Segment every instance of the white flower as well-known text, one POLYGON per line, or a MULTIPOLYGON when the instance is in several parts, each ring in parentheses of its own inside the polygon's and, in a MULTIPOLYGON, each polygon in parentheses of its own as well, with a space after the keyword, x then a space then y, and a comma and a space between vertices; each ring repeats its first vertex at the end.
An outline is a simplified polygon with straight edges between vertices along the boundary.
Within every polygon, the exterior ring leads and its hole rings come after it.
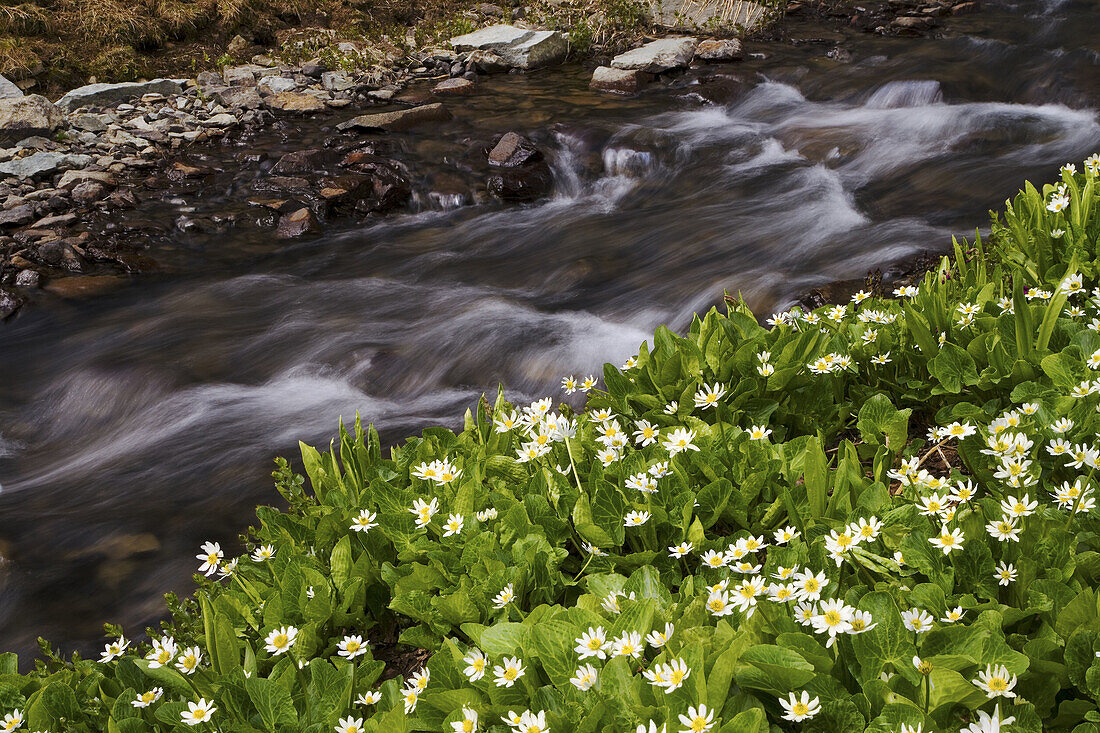
POLYGON ((728 592, 724 590, 716 591, 710 593, 706 604, 707 609, 710 614, 717 617, 727 616, 733 613, 735 607, 730 602, 729 596, 728 592))
POLYGON ((800 698, 794 692, 790 693, 788 699, 779 698, 779 702, 786 711, 784 719, 795 722, 813 718, 821 711, 819 697, 810 698, 808 691, 803 691, 800 698))
POLYGON ((498 514, 495 508, 491 507, 476 513, 476 517, 479 522, 485 522, 497 518, 498 514))
POLYGON ((433 497, 430 502, 425 502, 423 499, 419 498, 414 501, 413 507, 407 510, 416 516, 416 525, 419 527, 424 527, 430 522, 432 518, 439 510, 439 503, 437 498, 433 497))
POLYGON ((17 729, 22 726, 25 720, 22 710, 16 709, 11 713, 6 714, 3 719, 0 719, 0 731, 8 733, 17 729))
POLYGON ((175 659, 177 652, 177 645, 172 637, 166 637, 152 642, 152 649, 145 657, 149 662, 149 668, 156 669, 168 665, 175 659))
POLYGON ((829 638, 826 646, 831 647, 834 643, 837 635, 847 633, 850 629, 850 623, 854 609, 848 606, 841 599, 831 599, 821 603, 818 609, 818 613, 812 617, 811 623, 815 632, 828 634, 829 638))
POLYGON ((576 644, 575 650, 579 655, 582 660, 593 656, 602 660, 606 658, 609 647, 605 633, 602 627, 590 627, 587 631, 582 633, 581 637, 575 639, 576 644))
POLYGON ((206 701, 205 698, 200 698, 199 703, 188 702, 188 710, 180 713, 182 722, 190 726, 194 726, 209 721, 216 709, 211 703, 206 701))
POLYGON ((726 566, 728 561, 726 553, 712 550, 706 550, 701 557, 702 562, 707 566, 713 568, 721 568, 726 566))
POLYGON ((499 610, 503 608, 515 600, 515 596, 513 588, 513 584, 510 583, 493 598, 493 608, 499 610))
POLYGON ((129 641, 121 636, 116 641, 106 644, 104 650, 101 654, 100 663, 104 663, 109 662, 118 657, 120 657, 125 650, 129 645, 129 641))
POLYGON ((572 394, 578 389, 578 385, 575 376, 566 376, 568 377, 563 377, 561 381, 563 390, 568 394, 572 394))
POLYGON ((1069 197, 1063 194, 1054 194, 1051 198, 1046 208, 1050 211, 1056 213, 1063 211, 1070 203, 1069 197))
POLYGON ((646 420, 640 420, 635 424, 636 429, 634 436, 635 442, 640 446, 647 446, 655 443, 658 437, 658 429, 646 420))
POLYGON ((850 533, 861 541, 867 541, 868 542, 876 540, 882 528, 882 522, 874 516, 867 518, 861 518, 857 521, 849 524, 848 529, 850 533))
POLYGON ((933 618, 928 612, 922 609, 912 609, 907 611, 902 612, 903 625, 908 629, 917 633, 922 633, 926 632, 932 628, 933 618))
POLYGON ((202 552, 195 557, 203 561, 197 571, 203 573, 208 577, 214 574, 223 559, 224 555, 219 543, 213 542, 206 542, 201 547, 202 552))
POLYGON ((750 440, 765 440, 771 435, 772 431, 765 426, 761 425, 753 425, 749 432, 749 436, 750 440))
POLYGON ((463 672, 471 682, 477 681, 484 676, 488 663, 487 657, 478 649, 473 649, 463 658, 463 662, 467 665, 463 672))
POLYGON ((1013 564, 1007 564, 1002 561, 998 566, 994 574, 994 578, 998 580, 999 585, 1006 586, 1017 579, 1017 571, 1013 564))
POLYGON ((423 692, 429 684, 430 678, 430 669, 424 668, 419 671, 412 674, 406 685, 408 688, 415 689, 419 692, 423 692))
POLYGON ((646 642, 651 646, 655 648, 661 648, 669 641, 675 630, 674 624, 666 622, 663 633, 655 630, 651 631, 645 638, 646 642))
POLYGON ((655 670, 651 683, 664 689, 666 695, 681 687, 686 679, 690 676, 691 670, 682 659, 677 658, 668 663, 659 665, 655 670))
POLYGON ((684 428, 676 428, 667 436, 664 446, 668 451, 670 456, 674 456, 681 452, 692 450, 699 451, 698 447, 694 445, 695 432, 684 428))
POLYGON ((517 657, 507 658, 506 656, 501 665, 494 666, 495 684, 499 687, 512 687, 516 680, 525 675, 525 668, 522 663, 522 660, 517 657))
POLYGON ((992 521, 986 525, 987 532, 993 537, 1001 541, 1013 541, 1018 542, 1020 529, 1016 523, 1016 518, 1006 515, 999 520, 992 521))
POLYGON ((272 559, 276 553, 275 548, 269 544, 256 548, 251 555, 252 562, 260 563, 272 559))
POLYGON ((962 549, 964 538, 961 528, 956 527, 955 529, 949 531, 948 527, 944 526, 938 536, 929 539, 928 541, 942 550, 944 555, 948 555, 951 552, 958 549, 962 549))
POLYGON ((625 487, 635 489, 647 493, 653 493, 657 492, 658 488, 657 480, 650 475, 647 470, 631 475, 625 482, 625 487))
POLYGON ((202 660, 203 655, 199 647, 193 647, 184 649, 176 662, 175 667, 181 672, 188 675, 194 674, 202 660))
POLYGON ((676 559, 679 559, 689 554, 693 551, 693 544, 689 542, 684 542, 676 546, 671 546, 668 548, 670 556, 676 559))
POLYGON ((979 672, 978 679, 972 680, 973 684, 982 689, 990 699, 1000 696, 1013 699, 1016 695, 1012 690, 1017 681, 1016 675, 1010 674, 1006 667, 1002 665, 997 666, 989 665, 985 671, 979 672))
POLYGON ((357 532, 367 532, 372 528, 377 526, 376 518, 377 514, 366 509, 362 509, 359 513, 352 521, 350 529, 357 532))
POLYGON ((593 375, 589 375, 582 381, 579 388, 583 393, 587 393, 592 390, 596 386, 597 380, 593 375))
POLYGON ((284 626, 286 627, 278 628, 269 633, 265 640, 265 650, 275 656, 277 656, 288 651, 294 645, 298 633, 298 629, 292 626, 284 626))
POLYGON ((366 706, 375 704, 381 700, 381 691, 369 691, 358 695, 355 701, 356 704, 366 706))
POLYGON ((144 708, 159 700, 163 694, 163 689, 160 687, 155 687, 150 690, 140 694, 137 698, 131 701, 131 705, 136 708, 144 708))
POLYGON ((443 536, 452 536, 461 532, 464 520, 462 516, 458 514, 450 514, 448 520, 444 525, 445 532, 444 530, 443 536))
POLYGON ((617 638, 611 642, 611 657, 626 656, 637 659, 644 651, 644 646, 640 632, 633 631, 631 632, 624 632, 617 638))
POLYGON ((354 719, 350 715, 345 718, 339 719, 338 723, 335 727, 336 733, 362 733, 363 729, 363 718, 354 719))
POLYGON ((1006 515, 1015 518, 1022 517, 1026 517, 1032 514, 1038 505, 1038 501, 1030 500, 1029 494, 1024 494, 1019 500, 1014 496, 1009 496, 1008 499, 1001 501, 1001 507, 1006 515))
POLYGON ((715 407, 720 399, 726 394, 726 390, 721 384, 716 382, 712 385, 704 385, 698 389, 694 397, 694 403, 696 408, 707 409, 715 407))
POLYGON ((656 724, 653 720, 649 720, 648 728, 644 723, 638 726, 635 733, 666 733, 667 729, 663 723, 659 731, 656 724))
POLYGON ((643 525, 650 519, 651 515, 648 511, 633 511, 626 514, 624 521, 624 527, 634 527, 643 525))
POLYGON ((361 635, 347 635, 338 644, 338 655, 346 658, 350 660, 368 652, 368 645, 364 644, 361 635))
POLYGON ((650 475, 657 479, 670 475, 672 471, 668 461, 662 461, 655 464, 649 468, 650 475))
POLYGON ((793 527, 787 526, 774 532, 774 540, 777 545, 782 545, 793 540, 800 536, 800 533, 793 527))
POLYGON ((419 691, 414 688, 406 688, 402 690, 402 698, 406 715, 410 714, 415 711, 419 697, 419 691))
POLYGON ((514 409, 511 413, 503 413, 494 420, 495 432, 502 433, 508 432, 516 427, 520 424, 520 417, 514 409))
POLYGON ((940 619, 941 622, 946 623, 955 623, 959 621, 963 618, 965 612, 963 608, 960 606, 947 611, 946 615, 940 619))
POLYGON ((597 682, 598 670, 590 664, 585 664, 577 669, 574 676, 569 680, 578 690, 587 691, 597 682))
POLYGON ((877 626, 877 622, 874 622, 870 612, 858 610, 854 610, 850 620, 848 634, 853 635, 860 634, 869 631, 877 626))
POLYGON ((682 714, 678 715, 680 723, 686 727, 680 733, 706 733, 711 730, 714 724, 714 710, 709 710, 705 704, 701 704, 697 707, 689 707, 687 715, 682 714))
POLYGON ((1002 726, 1007 726, 1015 722, 1015 717, 1011 716, 1006 718, 1000 718, 999 703, 995 708, 993 715, 991 717, 987 712, 980 710, 977 711, 978 721, 970 723, 971 724, 960 733, 1001 733, 1002 726))
POLYGON ((795 594, 798 600, 804 602, 813 602, 820 600, 822 590, 830 583, 823 571, 815 575, 811 571, 807 571, 795 574, 794 578, 795 582, 795 594))

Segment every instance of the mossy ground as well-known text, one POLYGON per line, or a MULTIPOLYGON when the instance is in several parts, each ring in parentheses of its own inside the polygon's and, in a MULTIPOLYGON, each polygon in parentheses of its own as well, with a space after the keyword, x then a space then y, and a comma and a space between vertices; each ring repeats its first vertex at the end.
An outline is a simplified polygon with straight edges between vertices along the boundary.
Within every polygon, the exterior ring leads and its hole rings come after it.
MULTIPOLYGON (((477 3, 461 0, 0 0, 0 73, 16 81, 35 79, 34 91, 55 92, 90 81, 126 81, 163 75, 180 76, 230 63, 245 63, 258 51, 277 56, 301 54, 301 49, 287 49, 284 40, 289 35, 316 32, 319 41, 305 44, 306 50, 320 52, 327 38, 382 41, 393 50, 406 51, 500 20, 476 11, 477 3), (231 39, 239 35, 252 45, 240 59, 226 52, 231 39)), ((525 3, 530 22, 571 32, 577 52, 585 52, 594 47, 620 47, 649 28, 641 4, 633 0, 537 0, 525 3)), ((504 22, 511 16, 512 2, 500 0, 504 22)))

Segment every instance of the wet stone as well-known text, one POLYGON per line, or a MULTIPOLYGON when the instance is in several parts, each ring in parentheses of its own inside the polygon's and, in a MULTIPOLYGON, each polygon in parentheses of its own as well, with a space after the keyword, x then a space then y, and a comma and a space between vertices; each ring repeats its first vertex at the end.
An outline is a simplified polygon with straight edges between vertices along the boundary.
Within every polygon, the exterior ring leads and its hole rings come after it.
POLYGON ((276 231, 276 236, 280 238, 294 238, 319 230, 319 225, 312 211, 308 207, 303 207, 280 217, 276 231))

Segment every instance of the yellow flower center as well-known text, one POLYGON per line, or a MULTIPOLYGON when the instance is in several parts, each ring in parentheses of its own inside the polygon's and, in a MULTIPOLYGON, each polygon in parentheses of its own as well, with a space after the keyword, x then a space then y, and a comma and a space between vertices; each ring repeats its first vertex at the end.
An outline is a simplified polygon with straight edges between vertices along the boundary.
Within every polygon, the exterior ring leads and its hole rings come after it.
POLYGON ((830 626, 835 626, 841 624, 841 618, 839 613, 835 611, 828 611, 823 615, 826 623, 830 626))
POLYGON ((516 679, 517 674, 517 670, 514 668, 508 668, 503 675, 506 680, 512 680, 516 679))
POLYGON ((284 647, 288 642, 288 637, 284 634, 278 634, 273 638, 272 642, 273 646, 280 648, 284 647))
POLYGON ((808 706, 801 702, 797 702, 792 708, 792 714, 798 716, 803 716, 807 714, 809 710, 808 706))

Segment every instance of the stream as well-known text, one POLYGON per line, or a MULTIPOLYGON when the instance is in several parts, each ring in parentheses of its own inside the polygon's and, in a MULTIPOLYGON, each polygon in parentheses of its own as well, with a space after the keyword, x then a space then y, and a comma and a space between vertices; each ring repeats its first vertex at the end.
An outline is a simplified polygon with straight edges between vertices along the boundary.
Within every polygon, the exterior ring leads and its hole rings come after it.
POLYGON ((946 19, 941 38, 889 38, 789 21, 793 43, 748 43, 743 63, 694 69, 631 99, 588 91, 590 71, 576 66, 482 79, 476 96, 449 101, 454 120, 387 136, 383 143, 413 172, 414 203, 408 212, 362 225, 329 226, 317 237, 288 243, 245 221, 259 214, 246 201, 260 169, 239 161, 322 145, 344 114, 279 127, 196 155, 220 172, 205 185, 148 196, 128 216, 158 233, 152 253, 163 268, 82 300, 46 295, 0 326, 0 647, 31 655, 40 635, 66 651, 99 649, 104 621, 120 622, 131 636, 163 617, 163 593, 190 591, 199 543, 213 539, 235 551, 257 504, 277 501, 269 476, 274 455, 297 456, 297 440, 327 445, 340 417, 374 422, 391 443, 434 423, 459 427, 464 409, 502 382, 510 400, 557 396, 562 375, 599 373, 604 361, 623 362, 660 323, 683 330, 694 314, 739 291, 762 318, 815 287, 864 277, 873 268, 891 274, 922 251, 947 251, 952 235, 971 237, 1025 180, 1050 181, 1063 161, 1078 163, 1100 148, 1100 3, 985 2, 979 14, 946 19), (487 199, 469 162, 510 129, 531 137, 550 157, 555 187, 550 198, 518 207, 487 199), (826 57, 837 46, 852 54, 846 62, 826 57), (203 225, 180 228, 180 216, 203 225))

